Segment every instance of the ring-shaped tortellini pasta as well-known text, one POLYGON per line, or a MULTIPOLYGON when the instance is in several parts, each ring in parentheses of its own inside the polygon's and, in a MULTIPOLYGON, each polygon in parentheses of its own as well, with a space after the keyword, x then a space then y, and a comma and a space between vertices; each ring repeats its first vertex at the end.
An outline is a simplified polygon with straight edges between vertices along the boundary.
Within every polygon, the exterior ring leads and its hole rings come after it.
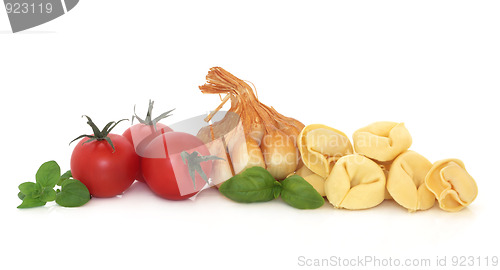
POLYGON ((342 157, 337 161, 325 182, 325 191, 328 201, 337 208, 342 208, 354 210, 371 208, 381 203, 384 199, 386 180, 384 173, 378 164, 367 158, 358 154, 353 154, 342 157))
POLYGON ((400 154, 408 149, 412 143, 411 135, 404 125, 404 123, 400 123, 385 121, 373 123, 354 132, 353 135, 353 141, 355 152, 379 161, 390 161, 397 157, 400 154))
POLYGON ((304 164, 313 172, 324 178, 328 176, 336 161, 343 156, 348 155, 353 153, 352 145, 347 135, 340 131, 322 124, 313 124, 305 127, 301 132, 297 140, 298 147, 304 164))
MULTIPOLYGON (((374 161, 378 164, 384 173, 386 180, 387 180, 389 173, 390 168, 392 164, 392 161, 387 161, 383 162, 375 160, 372 161, 374 161)), ((392 197, 388 191, 387 188, 387 183, 386 186, 384 199, 385 197, 385 200, 391 200, 392 198, 392 197)))
POLYGON ((397 157, 393 162, 391 166, 387 180, 387 189, 395 201, 402 206, 408 209, 408 211, 413 212, 419 210, 426 210, 432 207, 435 201, 435 195, 429 190, 425 184, 425 178, 432 166, 432 163, 419 154, 413 151, 406 151, 397 157))
POLYGON ((426 177, 425 182, 430 191, 434 194, 438 201, 441 209, 452 212, 458 211, 469 205, 477 197, 478 191, 477 185, 475 181, 466 170, 462 161, 457 159, 446 159, 435 162, 426 177))

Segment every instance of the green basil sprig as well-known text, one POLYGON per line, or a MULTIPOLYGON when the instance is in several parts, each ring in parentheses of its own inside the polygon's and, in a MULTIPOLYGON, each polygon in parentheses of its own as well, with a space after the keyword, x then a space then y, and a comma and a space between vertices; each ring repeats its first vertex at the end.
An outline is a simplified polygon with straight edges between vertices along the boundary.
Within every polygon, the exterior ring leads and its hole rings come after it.
POLYGON ((219 187, 219 191, 228 198, 235 201, 245 203, 270 201, 281 196, 284 202, 295 208, 302 209, 315 209, 321 207, 324 203, 323 197, 306 181, 301 176, 295 175, 290 177, 280 182, 275 180, 267 170, 261 167, 256 166, 245 170, 241 173, 234 176, 226 181, 219 187))
POLYGON ((36 182, 25 182, 19 185, 19 190, 18 197, 23 201, 17 208, 29 208, 43 206, 48 202, 55 200, 59 205, 67 207, 74 207, 83 205, 89 201, 91 197, 87 188, 84 184, 77 180, 72 178, 71 171, 68 171, 62 175, 59 165, 54 161, 48 161, 40 166, 35 176, 36 182), (61 189, 54 190, 56 185, 61 186, 61 189))
POLYGON ((219 187, 219 191, 225 196, 235 201, 244 203, 259 202, 264 202, 272 200, 280 196, 281 188, 280 183, 276 181, 268 171, 261 167, 252 167, 234 176, 226 181, 219 187))
POLYGON ((313 188, 311 184, 307 182, 304 178, 298 175, 293 175, 281 181, 282 187, 281 197, 283 201, 292 206, 296 208, 303 209, 315 209, 321 207, 324 203, 324 198, 313 188))
POLYGON ((90 200, 90 196, 89 192, 87 188, 83 183, 78 180, 71 178, 69 178, 61 183, 61 190, 58 192, 55 200, 57 204, 67 207, 75 207, 82 206, 90 200))

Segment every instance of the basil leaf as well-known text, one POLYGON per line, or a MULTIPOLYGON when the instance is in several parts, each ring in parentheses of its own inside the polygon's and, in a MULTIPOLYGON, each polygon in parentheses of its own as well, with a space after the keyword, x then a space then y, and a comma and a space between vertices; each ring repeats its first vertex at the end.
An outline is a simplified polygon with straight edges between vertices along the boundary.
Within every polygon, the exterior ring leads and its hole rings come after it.
POLYGON ((21 193, 25 194, 26 195, 33 193, 35 190, 35 188, 36 184, 32 182, 24 182, 18 186, 21 193))
POLYGON ((294 175, 287 178, 281 182, 282 186, 281 198, 288 204, 292 206, 299 209, 315 209, 321 207, 324 203, 324 198, 315 190, 311 184, 310 184, 300 176, 294 175))
POLYGON ((53 188, 47 187, 43 189, 43 191, 39 198, 41 200, 47 202, 54 201, 56 198, 56 192, 53 188))
POLYGON ((79 181, 75 179, 66 179, 62 184, 60 192, 57 193, 56 198, 56 203, 62 206, 67 207, 75 207, 82 206, 90 200, 90 194, 87 188, 84 184, 79 181))
POLYGON ((241 173, 234 176, 226 181, 219 187, 219 191, 225 196, 230 199, 239 202, 247 203, 256 202, 266 202, 275 199, 281 193, 281 184, 275 180, 267 170, 261 167, 255 167, 249 168, 241 173))
POLYGON ((30 182, 26 182, 19 185, 19 187, 20 193, 19 191, 18 196, 22 201, 27 196, 38 199, 45 202, 52 201, 55 199, 55 191, 50 187, 42 188, 41 184, 37 183, 30 182))
POLYGON ((34 198, 30 196, 25 196, 22 203, 16 208, 30 208, 34 207, 43 206, 47 203, 46 202, 41 200, 38 198, 34 198))
POLYGON ((41 165, 36 174, 36 182, 43 186, 44 187, 49 187, 53 188, 58 182, 61 176, 60 169, 59 165, 54 161, 48 161, 41 165))
POLYGON ((41 184, 39 183, 35 183, 33 191, 29 194, 25 194, 28 195, 33 198, 39 198, 41 196, 43 188, 41 184))
POLYGON ((71 170, 69 170, 67 171, 62 175, 61 175, 59 180, 57 184, 59 186, 61 186, 64 181, 73 177, 72 176, 71 170))

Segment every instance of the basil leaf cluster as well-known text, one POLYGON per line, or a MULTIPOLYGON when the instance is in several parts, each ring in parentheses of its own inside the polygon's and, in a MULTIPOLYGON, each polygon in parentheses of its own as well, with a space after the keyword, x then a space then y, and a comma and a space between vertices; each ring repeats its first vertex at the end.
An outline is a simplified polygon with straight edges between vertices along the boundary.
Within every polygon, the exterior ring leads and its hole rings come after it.
POLYGON ((243 203, 264 202, 273 200, 281 196, 283 201, 293 207, 300 209, 315 209, 321 207, 324 203, 324 198, 305 180, 300 176, 296 175, 288 177, 280 182, 275 180, 267 170, 261 167, 256 166, 247 169, 239 174, 236 175, 226 181, 219 187, 219 191, 226 197, 234 201, 243 203))
POLYGON ((48 202, 54 201, 58 204, 65 207, 71 207, 82 206, 90 200, 91 196, 86 186, 78 180, 72 178, 71 171, 68 171, 61 175, 61 171, 59 165, 54 161, 48 161, 41 165, 35 176, 36 182, 25 182, 19 185, 19 190, 18 197, 23 201, 17 208, 29 208, 43 206, 48 202), (56 185, 61 186, 61 189, 54 190, 56 185))
POLYGON ((219 187, 219 191, 225 196, 232 200, 243 203, 262 202, 270 201, 280 196, 281 188, 280 183, 276 181, 268 171, 261 167, 253 167, 248 169, 247 169, 241 173, 234 176, 226 181, 219 187))

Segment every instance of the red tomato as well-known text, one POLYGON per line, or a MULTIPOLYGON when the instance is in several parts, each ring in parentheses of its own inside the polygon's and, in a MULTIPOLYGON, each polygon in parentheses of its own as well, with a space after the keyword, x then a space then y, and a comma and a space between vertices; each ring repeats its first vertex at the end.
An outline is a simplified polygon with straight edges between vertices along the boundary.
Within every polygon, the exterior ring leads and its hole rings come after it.
MULTIPOLYGON (((200 156, 208 156, 210 153, 202 141, 196 137, 187 133, 179 132, 168 132, 157 137, 145 148, 145 154, 142 159, 142 171, 146 182, 153 192, 164 198, 172 200, 181 200, 189 198, 196 194, 205 186, 206 182, 200 175, 198 171, 195 171, 195 179, 194 184, 190 175, 188 165, 184 163, 181 153, 185 151, 189 154, 193 154, 196 150, 200 156)), ((211 159, 198 164, 206 176, 210 176, 212 165, 211 159)))
POLYGON ((91 195, 97 197, 112 197, 121 194, 133 183, 139 167, 139 160, 134 150, 133 146, 125 137, 115 134, 110 134, 106 135, 111 139, 115 149, 115 152, 106 140, 95 140, 91 142, 85 143, 89 138, 82 139, 74 149, 71 158, 71 171, 74 178, 77 179, 87 186, 91 195))
MULTIPOLYGON (((123 135, 134 147, 140 161, 138 162, 140 163, 144 155, 144 151, 147 145, 156 137, 164 133, 174 131, 169 127, 160 123, 156 123, 156 131, 152 125, 144 124, 140 123, 132 126, 125 131, 123 135)), ((135 177, 136 180, 143 182, 145 182, 142 172, 141 166, 139 164, 139 169, 135 177)))

